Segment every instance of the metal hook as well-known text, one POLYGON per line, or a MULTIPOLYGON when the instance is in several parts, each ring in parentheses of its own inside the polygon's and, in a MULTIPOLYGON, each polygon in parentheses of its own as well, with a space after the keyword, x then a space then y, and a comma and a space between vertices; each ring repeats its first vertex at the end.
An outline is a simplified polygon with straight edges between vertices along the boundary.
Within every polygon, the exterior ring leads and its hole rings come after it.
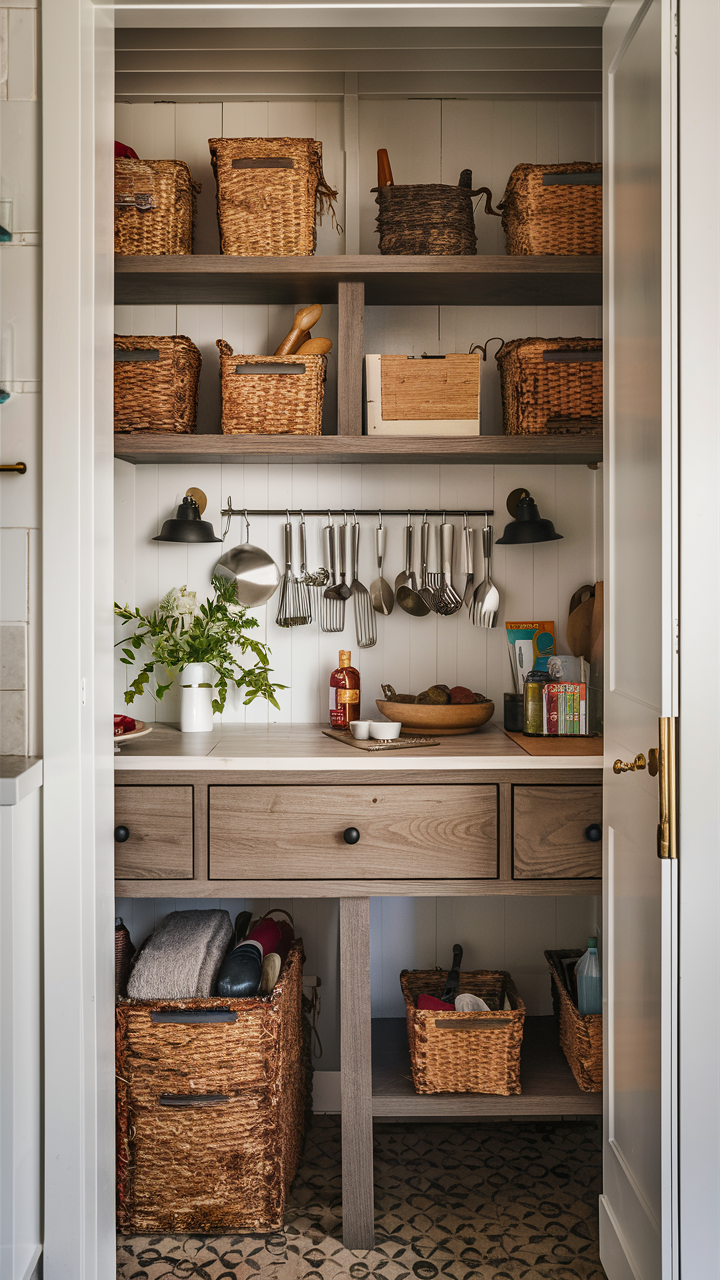
POLYGON ((246 527, 246 544, 249 544, 249 534, 250 524, 248 515, 247 508, 243 512, 243 517, 245 521, 246 527))
POLYGON ((353 523, 358 526, 359 522, 356 513, 355 509, 353 509, 353 523))
POLYGON ((407 527, 410 527, 411 523, 411 513, 408 509, 407 516, 407 527))
POLYGON ((464 514, 463 512, 463 531, 467 530, 468 526, 468 515, 466 511, 464 514))
POLYGON ((378 525, 379 529, 382 529, 383 525, 382 524, 382 512, 380 509, 378 512, 378 525))

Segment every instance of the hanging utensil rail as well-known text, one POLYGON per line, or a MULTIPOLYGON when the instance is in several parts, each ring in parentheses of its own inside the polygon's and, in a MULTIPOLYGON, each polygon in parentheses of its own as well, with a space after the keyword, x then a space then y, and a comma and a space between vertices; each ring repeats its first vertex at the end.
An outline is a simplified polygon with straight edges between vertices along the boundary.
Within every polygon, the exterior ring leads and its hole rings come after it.
POLYGON ((221 509, 220 515, 224 517, 250 516, 254 517, 267 516, 314 516, 340 515, 344 514, 377 518, 379 509, 382 510, 383 517, 388 516, 426 515, 436 517, 444 515, 456 517, 469 516, 492 516, 495 512, 491 509, 475 509, 465 508, 458 510, 451 510, 446 508, 404 507, 400 509, 375 508, 369 509, 361 509, 348 505, 343 507, 311 509, 305 507, 296 509, 289 508, 269 509, 233 508, 230 503, 225 509, 221 509))

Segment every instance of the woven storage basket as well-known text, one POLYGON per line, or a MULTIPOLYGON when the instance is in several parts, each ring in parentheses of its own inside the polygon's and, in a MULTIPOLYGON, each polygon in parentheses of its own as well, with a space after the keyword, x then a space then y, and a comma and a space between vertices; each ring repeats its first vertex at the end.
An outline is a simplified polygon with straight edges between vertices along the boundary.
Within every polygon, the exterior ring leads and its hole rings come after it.
POLYGON ((586 1092, 601 1092, 603 1084, 603 1024, 602 1015, 581 1015, 566 986, 565 973, 562 961, 566 959, 580 959, 583 953, 579 950, 544 951, 550 970, 554 1013, 559 1025, 560 1044, 579 1088, 586 1092))
POLYGON ((306 1072, 301 1013, 303 949, 300 939, 293 943, 271 998, 128 1001, 118 1004, 116 1019, 118 1164, 118 1225, 123 1232, 213 1233, 267 1232, 282 1227, 285 1197, 298 1167, 303 1139, 306 1072))
POLYGON ((444 970, 405 971, 399 975, 405 1004, 413 1080, 417 1093, 462 1092, 507 1095, 520 1093, 520 1054, 524 1027, 525 1007, 509 974, 504 971, 480 971, 461 974, 459 990, 481 996, 497 1012, 463 1013, 416 1009, 417 999, 421 993, 441 996, 447 978, 444 970), (503 1010, 505 994, 513 1009, 503 1010))
POLYGON ((222 396, 222 431, 226 434, 286 434, 319 435, 321 430, 326 361, 320 355, 274 357, 243 355, 235 355, 227 342, 218 339, 222 396), (277 371, 299 369, 298 373, 277 371), (236 372, 246 368, 253 372, 236 372))
POLYGON ((202 186, 194 182, 187 163, 174 160, 146 160, 120 158, 115 160, 115 253, 125 255, 179 255, 192 253, 192 239, 196 208, 196 197, 202 186))
POLYGON ((331 212, 334 220, 334 202, 338 195, 325 181, 322 168, 322 143, 311 138, 216 138, 208 140, 217 184, 218 215, 222 253, 242 256, 301 256, 314 254, 316 245, 316 213, 331 212))
POLYGON ((596 435, 602 432, 603 384, 602 341, 598 339, 570 338, 529 338, 514 340, 504 345, 496 354, 501 377, 504 435, 528 435, 538 433, 596 435))
POLYGON ((123 922, 121 917, 117 917, 115 925, 115 995, 117 999, 126 996, 127 982, 131 968, 131 964, 135 951, 127 928, 123 922))
POLYGON ((602 164, 577 162, 551 165, 520 164, 512 171, 502 202, 497 206, 502 212, 502 223, 506 236, 506 251, 512 255, 598 255, 602 253, 602 164))
POLYGON ((184 336, 116 336, 114 341, 115 351, 114 378, 114 419, 116 432, 151 431, 196 432, 198 383, 202 360, 200 351, 190 339, 184 336))

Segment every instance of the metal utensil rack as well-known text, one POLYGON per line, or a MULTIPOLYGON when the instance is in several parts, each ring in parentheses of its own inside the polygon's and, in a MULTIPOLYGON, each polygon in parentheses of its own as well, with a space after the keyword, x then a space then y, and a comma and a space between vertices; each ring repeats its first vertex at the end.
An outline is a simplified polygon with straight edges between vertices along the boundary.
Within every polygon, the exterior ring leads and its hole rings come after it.
POLYGON ((390 516, 425 515, 435 517, 492 516, 495 512, 491 509, 468 509, 452 510, 447 508, 409 507, 398 509, 388 509, 384 507, 375 507, 371 509, 360 509, 352 506, 292 509, 284 507, 275 509, 232 508, 232 499, 228 499, 228 506, 220 511, 221 517, 247 516, 251 517, 272 516, 306 516, 349 515, 377 518, 379 514, 390 516))

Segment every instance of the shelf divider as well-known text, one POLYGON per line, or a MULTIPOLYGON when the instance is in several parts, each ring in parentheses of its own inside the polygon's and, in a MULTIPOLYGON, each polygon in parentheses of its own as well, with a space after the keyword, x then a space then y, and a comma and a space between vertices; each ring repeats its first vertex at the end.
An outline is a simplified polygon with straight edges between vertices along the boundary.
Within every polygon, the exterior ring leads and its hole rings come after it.
POLYGON ((365 286, 363 281, 340 281, 338 285, 338 359, 337 410, 338 436, 344 437, 349 436, 361 437, 363 428, 362 380, 364 352, 364 328, 365 286))

